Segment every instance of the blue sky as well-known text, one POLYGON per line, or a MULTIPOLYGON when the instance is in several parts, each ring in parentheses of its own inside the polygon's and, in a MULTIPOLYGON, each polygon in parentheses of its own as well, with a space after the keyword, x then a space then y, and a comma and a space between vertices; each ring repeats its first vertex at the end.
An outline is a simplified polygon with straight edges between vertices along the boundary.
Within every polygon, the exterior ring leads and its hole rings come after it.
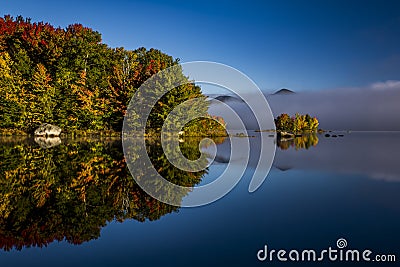
POLYGON ((182 62, 197 60, 206 60, 219 62, 235 67, 253 79, 260 88, 270 91, 286 87, 296 91, 368 86, 373 83, 400 79, 400 1, 394 1, 207 1, 73 1, 31 1, 3 0, 0 5, 0 13, 30 17, 34 21, 44 21, 63 28, 72 23, 81 23, 102 33, 103 41, 113 47, 122 46, 128 49, 134 49, 141 46, 157 48, 175 57, 179 57, 182 62))

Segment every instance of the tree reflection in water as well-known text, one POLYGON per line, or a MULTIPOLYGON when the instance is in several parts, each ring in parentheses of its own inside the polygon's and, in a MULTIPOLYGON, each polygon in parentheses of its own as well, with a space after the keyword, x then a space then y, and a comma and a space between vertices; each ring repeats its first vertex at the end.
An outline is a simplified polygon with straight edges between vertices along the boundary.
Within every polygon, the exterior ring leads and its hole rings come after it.
MULTIPOLYGON (((49 149, 43 149, 38 144, 26 141, 8 142, 0 140, 1 151, 0 158, 0 248, 8 250, 34 246, 43 247, 56 240, 64 240, 73 244, 79 244, 99 237, 101 228, 113 220, 121 222, 127 219, 133 219, 143 222, 147 220, 157 220, 164 215, 178 210, 179 207, 168 205, 155 200, 139 188, 127 169, 120 140, 92 141, 94 140, 67 141, 60 145, 49 149)), ((147 142, 147 148, 154 166, 161 175, 173 183, 188 186, 194 186, 200 182, 207 169, 197 172, 186 172, 178 169, 170 164, 164 154, 160 143, 157 139, 147 142)), ((197 159, 200 155, 198 144, 200 140, 191 138, 180 144, 181 151, 189 159, 197 159)), ((134 174, 146 180, 146 166, 140 168, 141 164, 139 156, 135 163, 139 170, 134 174)), ((189 192, 182 192, 182 198, 189 192)), ((221 137, 216 143, 223 142, 221 137)))
POLYGON ((282 150, 286 150, 290 148, 290 147, 294 147, 296 150, 303 149, 309 149, 310 147, 314 147, 318 145, 319 139, 317 135, 318 134, 305 134, 305 135, 294 137, 295 138, 285 139, 286 138, 277 139, 277 146, 282 150))

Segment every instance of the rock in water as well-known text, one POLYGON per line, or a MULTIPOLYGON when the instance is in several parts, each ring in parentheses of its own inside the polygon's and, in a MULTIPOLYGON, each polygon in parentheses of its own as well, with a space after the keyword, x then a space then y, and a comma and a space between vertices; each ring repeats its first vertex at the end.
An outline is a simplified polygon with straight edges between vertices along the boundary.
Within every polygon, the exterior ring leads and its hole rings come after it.
POLYGON ((60 127, 45 123, 44 123, 37 128, 34 133, 35 136, 60 136, 61 132, 61 128, 60 127))

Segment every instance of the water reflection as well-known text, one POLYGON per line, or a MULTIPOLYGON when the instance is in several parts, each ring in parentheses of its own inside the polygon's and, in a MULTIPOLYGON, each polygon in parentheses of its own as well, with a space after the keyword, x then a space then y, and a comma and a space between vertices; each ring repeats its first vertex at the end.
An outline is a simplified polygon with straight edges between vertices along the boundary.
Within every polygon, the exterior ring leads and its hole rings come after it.
POLYGON ((400 182, 400 166, 397 161, 400 157, 400 132, 353 132, 351 133, 345 133, 343 137, 337 138, 327 137, 320 135, 318 146, 314 149, 306 150, 295 150, 277 151, 274 162, 274 166, 279 169, 292 169, 322 171, 351 174, 358 174, 375 179, 395 182, 400 182))
POLYGON ((35 137, 34 140, 40 147, 45 148, 45 149, 54 147, 59 145, 62 143, 61 138, 57 137, 35 137))
POLYGON ((319 139, 317 135, 318 134, 305 134, 307 135, 297 136, 293 138, 278 138, 277 141, 277 146, 282 150, 286 150, 290 148, 291 147, 295 148, 295 150, 304 149, 309 149, 310 147, 314 147, 318 145, 319 139))
MULTIPOLYGON (((0 248, 8 250, 34 246, 43 247, 56 240, 64 240, 73 244, 79 244, 99 237, 101 228, 114 219, 121 222, 131 218, 142 222, 157 220, 169 213, 176 211, 180 208, 164 204, 150 197, 137 186, 126 167, 120 140, 67 140, 55 147, 44 149, 32 140, 14 139, 0 139, 0 248)), ((400 182, 400 166, 397 161, 400 156, 400 133, 351 133, 339 138, 328 138, 321 134, 314 138, 293 140, 289 142, 289 147, 278 143, 275 136, 267 136, 266 144, 278 145, 273 165, 276 170, 303 170, 307 175, 301 176, 302 181, 306 181, 309 174, 313 172, 359 174, 364 177, 393 182, 400 182), (287 147, 294 149, 281 149, 287 147)), ((208 170, 197 172, 185 172, 174 167, 167 160, 158 140, 148 140, 147 148, 153 164, 161 175, 174 183, 187 186, 194 186, 201 182, 208 170)), ((217 141, 217 155, 215 164, 234 164, 238 161, 234 158, 230 158, 230 144, 222 138, 217 141)), ((180 145, 182 153, 188 158, 194 160, 200 156, 198 139, 185 139, 180 145)), ((254 169, 257 165, 260 146, 260 137, 249 138, 251 151, 248 169, 254 169)), ((148 172, 140 158, 135 158, 136 175, 151 182, 148 172)), ((183 191, 179 197, 183 198, 190 192, 183 191)), ((379 201, 384 201, 385 197, 379 197, 379 201)), ((388 196, 387 190, 381 193, 388 196)), ((133 139, 131 146, 136 147, 133 139)), ((390 198, 385 205, 395 198, 390 198)))
MULTIPOLYGON (((127 219, 134 219, 138 221, 156 220, 166 214, 177 211, 179 207, 167 205, 150 197, 139 188, 130 175, 126 166, 120 140, 83 140, 67 141, 49 149, 42 149, 51 147, 55 143, 35 140, 27 140, 1 139, 0 147, 0 248, 7 250, 35 246, 42 247, 56 240, 65 240, 76 245, 99 237, 101 228, 111 221, 116 220, 121 222, 127 219)), ((199 172, 184 172, 171 165, 165 157, 160 144, 157 140, 150 140, 146 145, 152 161, 159 173, 174 183, 190 186, 194 186, 200 182, 207 169, 199 172)), ((199 158, 199 140, 191 139, 180 144, 182 153, 189 159, 199 158)), ((135 175, 146 180, 147 169, 140 167, 140 158, 136 158, 138 168, 135 175)), ((189 192, 183 192, 182 198, 189 192)))
MULTIPOLYGON (((264 141, 268 144, 275 143, 278 148, 275 153, 273 167, 279 170, 286 171, 291 169, 317 171, 332 172, 342 174, 359 174, 374 179, 400 182, 400 166, 397 161, 400 157, 400 132, 353 132, 349 133, 341 132, 339 133, 332 133, 327 136, 324 134, 308 135, 285 140, 286 139, 277 140, 276 136, 266 136, 264 141)), ((249 138, 251 151, 251 154, 248 165, 248 169, 255 169, 257 165, 260 151, 261 137, 254 132, 255 138, 249 138)), ((235 159, 230 158, 230 147, 228 142, 225 142, 217 146, 216 161, 219 164, 235 164, 235 159)))

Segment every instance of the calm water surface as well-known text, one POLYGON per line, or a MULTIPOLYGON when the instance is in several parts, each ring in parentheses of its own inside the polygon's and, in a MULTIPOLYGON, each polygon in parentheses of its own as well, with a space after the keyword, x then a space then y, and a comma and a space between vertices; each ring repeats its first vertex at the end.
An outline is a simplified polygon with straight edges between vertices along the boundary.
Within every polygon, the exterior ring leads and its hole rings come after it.
MULTIPOLYGON (((145 194, 134 182, 127 171, 119 140, 65 140, 51 148, 43 149, 35 141, 2 139, 0 157, 0 266, 367 266, 398 266, 400 259, 400 163, 400 133, 354 133, 329 133, 343 136, 327 137, 323 135, 278 143, 274 162, 268 177, 257 191, 250 194, 247 190, 259 152, 253 152, 245 175, 232 192, 214 203, 199 208, 179 208, 160 203, 145 194), (257 252, 266 245, 271 249, 299 250, 312 249, 319 251, 329 247, 336 248, 338 238, 346 238, 348 249, 371 250, 375 254, 396 254, 397 263, 331 263, 326 260, 322 263, 281 263, 277 260, 261 262, 257 260, 257 252)), ((154 165, 162 175, 175 183, 194 186, 210 182, 223 172, 229 159, 229 141, 218 140, 217 160, 205 171, 198 173, 185 173, 169 165, 157 141, 149 142, 148 147, 154 165)), ((198 140, 186 140, 181 145, 182 152, 190 159, 199 157, 198 140)), ((260 137, 249 138, 253 147, 259 147, 260 137)), ((146 178, 146 169, 139 169, 135 175, 146 178)), ((268 142, 275 142, 274 137, 269 137, 268 142)))

